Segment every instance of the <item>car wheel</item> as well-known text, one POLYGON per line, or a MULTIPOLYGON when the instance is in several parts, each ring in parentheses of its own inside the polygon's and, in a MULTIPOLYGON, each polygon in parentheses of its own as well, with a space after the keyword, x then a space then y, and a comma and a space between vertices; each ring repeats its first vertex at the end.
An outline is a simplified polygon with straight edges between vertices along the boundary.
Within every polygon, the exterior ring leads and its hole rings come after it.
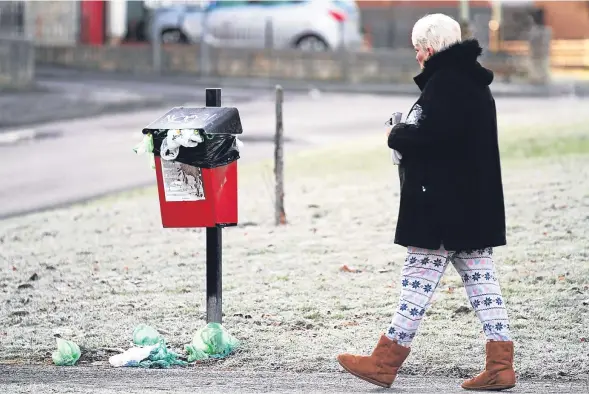
POLYGON ((300 38, 296 43, 295 47, 300 50, 312 52, 326 52, 329 48, 328 44, 321 37, 314 35, 307 35, 300 38))
POLYGON ((177 29, 166 29, 168 30, 164 30, 161 34, 161 42, 165 44, 183 43, 187 43, 187 38, 181 30, 177 29))

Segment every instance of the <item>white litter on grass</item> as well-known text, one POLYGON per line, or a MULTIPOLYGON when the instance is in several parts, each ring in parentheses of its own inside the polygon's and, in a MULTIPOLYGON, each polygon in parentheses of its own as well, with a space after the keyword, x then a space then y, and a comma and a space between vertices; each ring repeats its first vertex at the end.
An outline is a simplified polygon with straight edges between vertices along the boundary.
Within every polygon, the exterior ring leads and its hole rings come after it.
POLYGON ((159 346, 159 344, 154 345, 142 347, 135 347, 131 348, 120 354, 117 354, 110 357, 109 360, 110 365, 114 367, 119 367, 136 366, 142 361, 148 358, 152 350, 159 346))

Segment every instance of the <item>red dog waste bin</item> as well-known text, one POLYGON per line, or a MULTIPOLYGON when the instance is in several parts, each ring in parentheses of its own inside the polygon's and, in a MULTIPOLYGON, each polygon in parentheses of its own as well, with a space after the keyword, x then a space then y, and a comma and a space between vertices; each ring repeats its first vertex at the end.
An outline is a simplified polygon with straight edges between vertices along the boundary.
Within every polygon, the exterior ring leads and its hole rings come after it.
POLYGON ((176 107, 143 129, 143 134, 151 134, 153 139, 157 184, 163 228, 172 228, 220 227, 236 225, 238 221, 238 200, 237 161, 239 154, 236 135, 243 133, 238 110, 232 107, 208 107, 196 108, 176 107))

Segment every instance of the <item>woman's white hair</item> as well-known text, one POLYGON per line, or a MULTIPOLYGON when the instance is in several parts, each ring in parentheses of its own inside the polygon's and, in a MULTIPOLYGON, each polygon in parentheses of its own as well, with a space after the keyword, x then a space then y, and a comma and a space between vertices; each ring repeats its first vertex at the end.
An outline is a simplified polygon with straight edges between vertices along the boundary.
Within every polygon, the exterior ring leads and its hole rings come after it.
POLYGON ((412 31, 412 42, 414 46, 418 46, 423 49, 430 47, 436 52, 440 51, 456 43, 461 41, 461 29, 459 23, 450 17, 444 14, 437 13, 428 15, 418 20, 415 24, 412 31))

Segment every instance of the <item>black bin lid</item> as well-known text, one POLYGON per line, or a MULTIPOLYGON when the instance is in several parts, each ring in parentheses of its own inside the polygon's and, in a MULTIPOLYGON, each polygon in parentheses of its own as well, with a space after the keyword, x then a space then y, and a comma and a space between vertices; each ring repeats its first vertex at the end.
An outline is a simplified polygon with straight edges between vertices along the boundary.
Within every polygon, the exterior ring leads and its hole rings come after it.
POLYGON ((156 133, 161 130, 180 129, 196 129, 209 135, 228 134, 235 135, 244 133, 243 132, 238 109, 233 107, 175 107, 150 124, 142 130, 143 134, 156 133))

